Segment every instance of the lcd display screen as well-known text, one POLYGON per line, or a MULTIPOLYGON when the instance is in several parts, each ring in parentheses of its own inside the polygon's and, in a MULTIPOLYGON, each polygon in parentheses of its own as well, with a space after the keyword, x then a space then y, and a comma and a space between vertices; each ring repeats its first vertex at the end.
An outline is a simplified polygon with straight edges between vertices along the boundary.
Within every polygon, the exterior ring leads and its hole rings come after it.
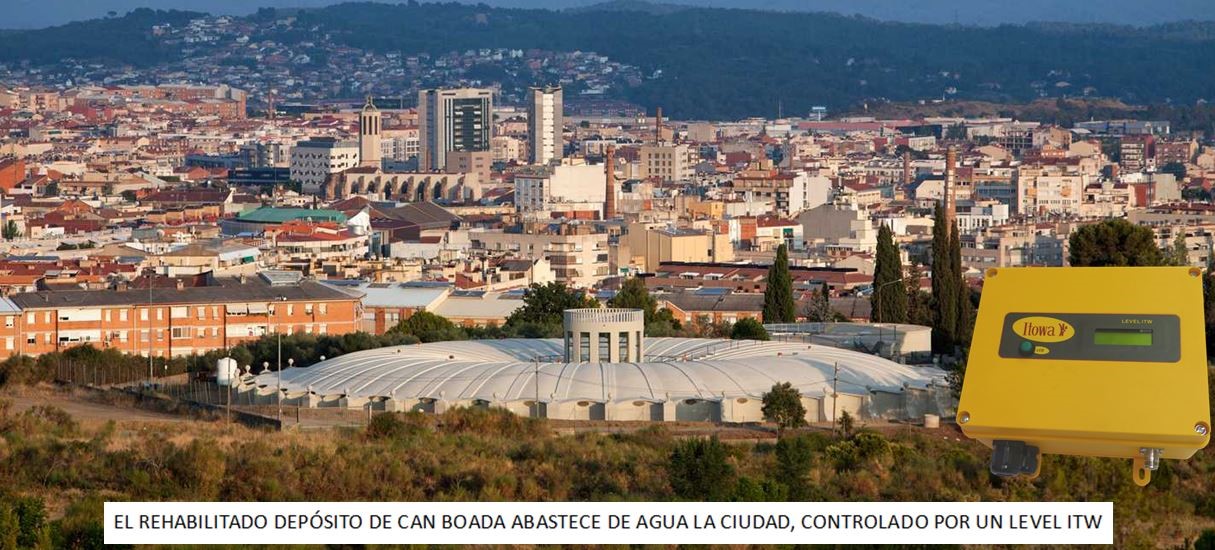
POLYGON ((1094 344, 1098 345, 1119 346, 1138 346, 1143 347, 1152 346, 1153 342, 1153 334, 1151 330, 1127 330, 1105 329, 1097 329, 1094 333, 1094 344))

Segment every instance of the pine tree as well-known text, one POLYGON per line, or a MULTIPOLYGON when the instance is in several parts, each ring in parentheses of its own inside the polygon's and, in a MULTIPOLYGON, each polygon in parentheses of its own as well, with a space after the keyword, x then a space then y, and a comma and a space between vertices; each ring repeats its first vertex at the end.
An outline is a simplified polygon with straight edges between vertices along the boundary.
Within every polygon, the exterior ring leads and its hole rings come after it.
POLYGON ((955 331, 957 327, 957 293, 952 270, 952 261, 950 251, 950 234, 942 205, 938 202, 934 211, 934 221, 932 243, 932 289, 934 313, 933 318, 933 348, 935 353, 952 353, 955 341, 955 331))
POLYGON ((874 322, 903 323, 907 322, 907 293, 904 281, 900 254, 894 242, 892 230, 883 223, 879 230, 878 236, 874 282, 874 292, 871 300, 872 306, 872 318, 874 322))
POLYGON ((827 283, 823 282, 818 291, 814 292, 806 312, 806 320, 810 322, 831 322, 835 321, 835 313, 831 307, 829 298, 830 294, 829 288, 827 283))
POLYGON ((793 296, 791 275, 789 269, 787 246, 783 244, 778 247, 774 263, 770 268, 767 277, 767 283, 764 295, 763 323, 790 323, 796 321, 796 310, 793 296))

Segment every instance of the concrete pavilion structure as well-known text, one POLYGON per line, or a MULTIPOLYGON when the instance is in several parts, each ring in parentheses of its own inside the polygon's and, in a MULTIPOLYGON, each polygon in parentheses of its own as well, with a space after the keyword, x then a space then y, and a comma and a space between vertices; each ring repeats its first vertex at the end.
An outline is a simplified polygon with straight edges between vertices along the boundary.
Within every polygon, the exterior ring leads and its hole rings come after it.
MULTIPOLYGON (((640 310, 568 310, 564 338, 461 341, 389 347, 347 354, 307 367, 282 371, 282 402, 287 405, 439 413, 453 407, 500 407, 525 416, 578 420, 761 422, 761 396, 777 383, 789 382, 800 391, 809 422, 824 422, 846 411, 860 419, 914 419, 926 414, 949 415, 954 405, 944 370, 928 367, 912 367, 867 354, 819 344, 684 338, 640 338, 642 321, 640 310)), ((239 399, 265 403, 277 402, 278 373, 245 376, 238 384, 239 399)))

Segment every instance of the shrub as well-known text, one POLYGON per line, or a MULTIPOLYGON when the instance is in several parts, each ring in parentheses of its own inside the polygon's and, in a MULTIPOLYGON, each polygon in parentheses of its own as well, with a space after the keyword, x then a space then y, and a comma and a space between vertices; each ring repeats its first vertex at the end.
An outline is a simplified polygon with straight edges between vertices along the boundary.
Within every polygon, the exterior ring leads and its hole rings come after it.
POLYGON ((441 416, 441 424, 447 431, 455 433, 469 433, 487 436, 505 437, 515 439, 534 438, 544 434, 546 430, 543 420, 519 416, 499 407, 458 407, 449 410, 441 416))
POLYGON ((763 394, 761 411, 765 420, 777 423, 779 429, 794 428, 806 425, 805 416, 807 411, 801 401, 801 393, 788 382, 773 385, 769 392, 763 394))
POLYGON ((1205 529, 1194 543, 1194 550, 1215 550, 1215 529, 1205 529))
POLYGON ((860 458, 865 459, 873 459, 885 456, 890 453, 890 444, 881 434, 869 431, 858 432, 853 439, 856 445, 860 458))
POLYGON ((369 439, 378 440, 397 440, 421 434, 427 431, 426 425, 427 419, 420 412, 411 412, 409 413, 383 413, 373 416, 366 429, 366 434, 369 439))
POLYGON ((857 469, 861 463, 861 456, 856 444, 850 440, 843 440, 827 447, 825 454, 832 460, 834 467, 837 472, 850 471, 857 469))
POLYGON ((736 340, 757 340, 766 341, 770 340, 769 334, 760 322, 752 318, 744 318, 735 323, 730 334, 730 338, 736 340))
POLYGON ((678 444, 670 455, 668 470, 670 484, 676 495, 689 500, 724 501, 733 491, 734 470, 727 460, 727 451, 722 443, 715 437, 707 439, 689 439, 678 444))
POLYGON ((839 420, 838 418, 839 427, 844 437, 849 437, 853 432, 855 425, 855 418, 845 409, 840 415, 839 420))
POLYGON ((406 319, 401 321, 389 331, 412 336, 424 343, 469 339, 467 333, 442 316, 423 310, 415 313, 406 319))

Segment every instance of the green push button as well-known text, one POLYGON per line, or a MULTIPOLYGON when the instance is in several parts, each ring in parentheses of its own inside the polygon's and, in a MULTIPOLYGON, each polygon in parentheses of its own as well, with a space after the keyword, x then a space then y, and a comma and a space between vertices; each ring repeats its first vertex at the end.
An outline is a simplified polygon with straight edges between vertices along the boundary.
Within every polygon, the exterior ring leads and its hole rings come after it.
POLYGON ((1034 350, 1034 346, 1032 342, 1026 341, 1021 341, 1019 348, 1020 353, 1027 356, 1032 355, 1034 350))

